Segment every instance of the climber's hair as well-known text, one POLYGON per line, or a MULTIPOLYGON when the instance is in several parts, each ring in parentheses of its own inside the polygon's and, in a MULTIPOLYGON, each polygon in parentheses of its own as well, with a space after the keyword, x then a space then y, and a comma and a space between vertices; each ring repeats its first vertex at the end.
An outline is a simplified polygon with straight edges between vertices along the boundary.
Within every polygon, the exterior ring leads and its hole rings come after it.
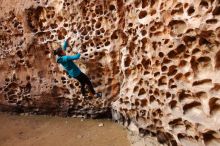
POLYGON ((54 49, 54 53, 53 51, 54 55, 62 56, 62 48, 60 47, 55 50, 54 49))

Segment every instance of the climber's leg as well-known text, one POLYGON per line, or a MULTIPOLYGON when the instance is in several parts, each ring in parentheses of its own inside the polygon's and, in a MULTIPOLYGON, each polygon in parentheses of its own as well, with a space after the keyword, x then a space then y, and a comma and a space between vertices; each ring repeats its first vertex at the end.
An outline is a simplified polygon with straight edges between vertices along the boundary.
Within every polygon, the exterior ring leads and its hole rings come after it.
POLYGON ((96 93, 92 84, 89 78, 83 73, 82 74, 83 82, 88 85, 89 89, 92 94, 96 94, 96 93))
POLYGON ((85 81, 85 82, 88 86, 90 91, 90 93, 91 91, 95 98, 96 97, 99 98, 97 97, 102 97, 102 93, 98 92, 100 93, 96 93, 96 91, 95 91, 93 86, 89 78, 84 74, 83 77, 85 81))
POLYGON ((96 97, 102 97, 102 93, 96 93, 96 91, 95 91, 93 86, 89 78, 83 73, 80 74, 80 75, 75 78, 81 83, 81 91, 84 96, 85 96, 85 85, 88 85, 90 92, 96 97))
POLYGON ((82 74, 81 74, 78 76, 74 78, 76 79, 80 82, 81 88, 81 92, 84 97, 86 94, 85 86, 86 84, 83 78, 82 74))

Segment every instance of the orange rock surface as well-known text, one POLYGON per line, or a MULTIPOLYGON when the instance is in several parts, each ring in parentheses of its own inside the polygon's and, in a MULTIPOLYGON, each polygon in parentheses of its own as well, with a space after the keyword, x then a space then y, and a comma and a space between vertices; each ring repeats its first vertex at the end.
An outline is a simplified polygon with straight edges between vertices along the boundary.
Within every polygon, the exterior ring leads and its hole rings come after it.
POLYGON ((220 2, 215 0, 107 0, 8 0, 0 0, 1 4, 0 25, 0 96, 1 110, 21 112, 41 113, 65 115, 79 115, 95 117, 102 115, 106 116, 111 108, 114 119, 144 135, 157 136, 158 141, 170 145, 196 145, 200 146, 204 145, 213 146, 220 145, 220 109, 220 77, 220 51, 219 47, 220 39, 220 2), (66 36, 71 36, 71 46, 67 54, 74 54, 77 50, 73 43, 80 43, 79 48, 82 52, 82 58, 76 62, 80 67, 91 79, 97 91, 101 91, 104 99, 96 99, 92 97, 86 99, 81 96, 79 85, 74 79, 70 79, 56 62, 52 52, 55 47, 62 43, 66 36))

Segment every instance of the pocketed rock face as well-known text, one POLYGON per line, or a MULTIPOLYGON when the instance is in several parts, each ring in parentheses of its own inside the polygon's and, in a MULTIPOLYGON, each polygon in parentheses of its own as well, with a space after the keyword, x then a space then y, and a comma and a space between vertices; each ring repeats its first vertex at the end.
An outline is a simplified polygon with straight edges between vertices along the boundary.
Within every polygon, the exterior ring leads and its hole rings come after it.
MULTIPOLYGON (((219 95, 220 81, 218 77, 220 66, 220 52, 219 48, 220 34, 219 20, 220 14, 220 4, 218 0, 198 0, 194 1, 188 0, 137 0, 133 1, 121 0, 84 0, 80 1, 66 0, 35 0, 31 1, 19 0, 12 6, 8 6, 10 1, 2 0, 1 5, 5 14, 1 14, 0 25, 0 58, 0 66, 1 70, 0 83, 1 92, 0 97, 2 106, 0 110, 15 110, 20 112, 49 113, 65 115, 82 115, 97 116, 101 113, 105 113, 111 105, 114 119, 120 121, 131 129, 135 130, 144 135, 156 136, 159 142, 170 145, 220 145, 220 135, 219 131, 220 125, 220 100, 219 95), (61 43, 69 32, 73 32, 71 42, 78 42, 82 51, 82 59, 76 62, 92 80, 97 91, 103 91, 104 101, 92 98, 88 100, 83 98, 80 94, 79 84, 74 80, 69 78, 62 69, 55 61, 55 57, 51 54, 56 42, 61 43)), ((77 50, 69 48, 68 54, 72 54, 77 50)))
POLYGON ((220 113, 219 108, 219 66, 219 15, 219 1, 212 0, 212 1, 199 0, 193 1, 187 0, 181 1, 175 0, 156 0, 146 1, 142 0, 131 3, 128 2, 124 4, 126 10, 124 15, 125 23, 123 30, 128 37, 126 46, 121 49, 122 58, 121 65, 121 76, 122 80, 120 88, 120 98, 113 104, 113 108, 120 114, 115 114, 115 118, 122 119, 121 122, 133 129, 138 131, 143 135, 147 134, 156 136, 160 143, 175 145, 209 145, 220 145, 219 133, 220 121, 219 117, 220 113))
MULTIPOLYGON (((110 36, 112 27, 102 14, 103 12, 102 7, 104 3, 100 3, 97 7, 94 2, 88 3, 84 2, 64 1, 55 1, 17 1, 16 7, 10 5, 15 1, 2 1, 2 6, 5 13, 1 18, 0 25, 1 51, 0 53, 1 61, 0 65, 1 69, 0 85, 1 84, 1 105, 0 109, 4 111, 11 110, 18 112, 29 112, 39 114, 55 114, 72 116, 81 115, 89 117, 111 116, 110 105, 110 101, 117 100, 113 97, 118 97, 119 89, 119 83, 118 79, 119 71, 118 54, 110 44, 110 36), (106 99, 100 100, 95 98, 90 95, 85 98, 81 95, 79 83, 75 80, 68 77, 62 67, 57 64, 52 52, 57 45, 62 43, 69 32, 73 32, 71 43, 76 42, 80 44, 82 55, 81 61, 75 61, 80 67, 91 79, 97 91, 101 91, 105 88, 103 95, 106 99)), ((68 54, 73 54, 77 49, 67 48, 68 54)))

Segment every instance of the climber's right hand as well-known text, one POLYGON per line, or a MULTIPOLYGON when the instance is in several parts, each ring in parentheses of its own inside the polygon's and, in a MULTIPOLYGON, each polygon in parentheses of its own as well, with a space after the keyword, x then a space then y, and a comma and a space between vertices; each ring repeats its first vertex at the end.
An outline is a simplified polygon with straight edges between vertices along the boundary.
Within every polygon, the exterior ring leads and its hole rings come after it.
POLYGON ((68 37, 66 40, 68 44, 69 42, 71 38, 72 37, 68 37))

